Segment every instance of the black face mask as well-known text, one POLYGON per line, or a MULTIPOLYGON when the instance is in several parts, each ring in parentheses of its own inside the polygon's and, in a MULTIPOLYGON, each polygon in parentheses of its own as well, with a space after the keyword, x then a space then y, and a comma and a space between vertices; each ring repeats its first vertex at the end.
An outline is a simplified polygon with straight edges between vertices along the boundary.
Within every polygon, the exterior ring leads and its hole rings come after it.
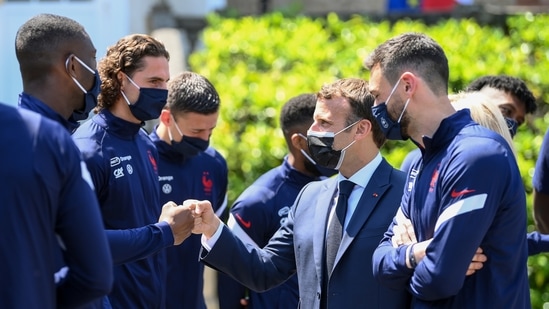
MULTIPOLYGON (((304 149, 300 149, 300 151, 306 159, 304 163, 304 166, 307 171, 316 177, 330 177, 334 175, 338 172, 337 170, 328 168, 321 166, 314 161, 311 157, 304 149)), ((298 134, 298 135, 306 140, 307 140, 307 137, 299 133, 298 134)))
POLYGON ((339 170, 344 158, 346 149, 350 147, 355 141, 355 140, 341 150, 334 150, 333 147, 334 140, 336 135, 346 130, 357 123, 358 121, 335 133, 333 132, 318 132, 309 130, 307 133, 308 148, 314 161, 321 166, 326 168, 339 170))
POLYGON ((181 154, 186 158, 190 158, 195 156, 204 151, 209 147, 209 140, 204 140, 200 138, 195 137, 191 137, 183 135, 174 118, 172 114, 171 116, 173 121, 176 129, 182 137, 181 141, 177 143, 174 139, 168 127, 168 134, 171 141, 171 145, 174 150, 181 154))

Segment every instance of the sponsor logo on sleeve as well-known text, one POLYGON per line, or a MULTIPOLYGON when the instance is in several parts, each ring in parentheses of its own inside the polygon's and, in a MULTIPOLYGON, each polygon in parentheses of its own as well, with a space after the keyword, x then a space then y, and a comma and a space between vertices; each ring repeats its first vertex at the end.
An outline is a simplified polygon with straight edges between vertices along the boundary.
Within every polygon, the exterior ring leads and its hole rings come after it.
POLYGON ((245 221, 238 213, 234 215, 236 216, 235 217, 242 225, 243 226, 248 229, 251 227, 251 221, 245 221))
POLYGON ((453 198, 457 198, 465 195, 469 193, 475 192, 475 190, 465 189, 458 191, 455 190, 457 189, 453 189, 451 193, 451 197, 453 198))

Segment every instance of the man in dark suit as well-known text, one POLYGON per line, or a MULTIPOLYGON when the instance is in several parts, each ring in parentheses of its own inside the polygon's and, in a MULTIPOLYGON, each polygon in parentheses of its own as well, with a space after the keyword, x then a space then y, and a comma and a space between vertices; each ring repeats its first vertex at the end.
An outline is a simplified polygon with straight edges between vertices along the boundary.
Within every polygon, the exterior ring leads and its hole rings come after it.
POLYGON ((408 308, 409 297, 406 291, 391 290, 379 285, 372 275, 372 254, 390 223, 399 204, 404 183, 404 174, 390 166, 382 157, 379 150, 386 139, 374 119, 371 109, 375 98, 368 92, 368 83, 360 79, 343 79, 322 87, 318 94, 313 123, 307 135, 311 155, 318 164, 339 170, 339 174, 335 177, 322 181, 311 182, 301 190, 285 222, 263 249, 246 246, 223 225, 207 204, 194 205, 195 227, 194 232, 203 233, 202 241, 204 249, 200 255, 204 262, 231 276, 253 290, 263 291, 280 284, 297 272, 299 280, 300 308, 408 308), (352 190, 347 200, 347 212, 340 217, 343 231, 340 244, 331 267, 326 267, 327 237, 335 220, 339 221, 334 206, 338 204, 338 190, 341 181, 351 181, 352 190))

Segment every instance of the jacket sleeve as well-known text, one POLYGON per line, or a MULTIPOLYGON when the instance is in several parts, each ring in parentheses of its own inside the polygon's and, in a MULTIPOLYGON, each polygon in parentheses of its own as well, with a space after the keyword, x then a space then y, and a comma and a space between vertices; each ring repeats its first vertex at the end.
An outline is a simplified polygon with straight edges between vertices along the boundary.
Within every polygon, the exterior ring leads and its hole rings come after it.
POLYGON ((407 267, 405 261, 407 246, 399 246, 398 248, 394 248, 391 240, 394 234, 393 232, 393 228, 397 223, 397 217, 401 216, 408 218, 403 209, 403 206, 401 205, 379 245, 373 253, 373 272, 374 276, 379 282, 388 287, 402 290, 406 289, 414 270, 407 267))
POLYGON ((262 292, 278 285, 282 283, 295 273, 296 269, 295 256, 293 244, 293 213, 291 210, 288 219, 285 223, 273 236, 267 245, 262 249, 250 245, 246 245, 225 226, 219 238, 211 251, 207 252, 203 247, 201 253, 201 259, 207 264, 227 274, 245 286, 257 292, 262 292))
POLYGON ((547 234, 542 234, 536 231, 527 234, 528 246, 528 255, 530 256, 535 255, 540 253, 549 252, 549 235, 547 234))
POLYGON ((75 307, 87 303, 107 294, 111 290, 113 279, 113 267, 109 249, 105 235, 97 200, 91 186, 91 182, 84 163, 80 160, 80 154, 67 134, 67 143, 59 147, 64 155, 59 165, 66 169, 67 176, 62 194, 59 201, 59 209, 56 220, 56 232, 59 237, 61 245, 64 249, 63 257, 69 270, 66 281, 57 287, 57 295, 58 307, 62 308, 69 307, 75 307))
MULTIPOLYGON (((511 186, 515 192, 523 189, 520 182, 509 183, 508 179, 521 180, 514 174, 512 163, 502 155, 490 155, 489 150, 482 148, 476 153, 462 152, 452 158, 452 164, 442 165, 436 185, 436 201, 432 201, 437 209, 425 209, 426 205, 414 205, 416 212, 421 206, 422 211, 434 213, 437 217, 435 226, 423 227, 412 219, 414 229, 423 228, 421 241, 433 238, 426 250, 425 256, 413 271, 407 284, 404 279, 411 273, 405 265, 405 254, 406 246, 391 248, 392 224, 374 255, 374 273, 383 284, 396 288, 407 287, 410 293, 419 299, 430 301, 446 298, 457 294, 464 284, 466 272, 474 254, 479 247, 486 249, 485 254, 490 258, 490 248, 483 248, 483 242, 488 231, 495 221, 501 207, 502 198, 511 186), (497 180, 492 176, 495 170, 499 171, 497 180), (451 192, 462 192, 457 194, 451 192)), ((429 183, 416 183, 413 190, 429 190, 429 183)), ((516 220, 516 226, 520 226, 521 217, 508 220, 516 220)), ((495 145, 493 151, 500 151, 495 145)))
POLYGON ((174 241, 173 234, 167 222, 160 222, 155 224, 150 224, 146 226, 138 228, 121 230, 106 230, 106 233, 112 256, 113 263, 117 265, 134 261, 145 258, 157 252, 162 249, 173 245, 174 241))

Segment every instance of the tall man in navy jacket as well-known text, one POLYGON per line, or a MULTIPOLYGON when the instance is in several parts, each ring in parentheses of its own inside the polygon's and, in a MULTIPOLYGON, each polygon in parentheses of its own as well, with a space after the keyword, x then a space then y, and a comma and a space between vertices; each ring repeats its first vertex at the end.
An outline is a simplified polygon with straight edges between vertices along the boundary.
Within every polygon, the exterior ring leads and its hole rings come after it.
MULTIPOLYGON (((210 138, 217 124, 220 104, 220 98, 215 88, 204 76, 191 72, 184 72, 172 78, 168 84, 168 96, 167 103, 159 118, 159 124, 150 135, 159 153, 158 167, 161 202, 182 201, 190 198, 210 201, 218 215, 223 212, 226 205, 226 194, 228 182, 228 170, 226 161, 219 152, 209 145, 210 138)), ((204 264, 199 262, 197 256, 201 247, 199 235, 191 235, 182 245, 166 249, 168 274, 166 279, 166 308, 182 308, 205 309, 206 305, 203 293, 204 277, 204 264)))
POLYGON ((382 284, 397 289, 407 289, 413 295, 412 308, 530 308, 527 267, 526 206, 523 184, 513 152, 501 135, 481 126, 472 120, 468 109, 455 111, 447 95, 449 74, 448 61, 442 47, 428 36, 420 33, 405 33, 386 41, 376 48, 365 63, 370 72, 370 91, 377 97, 373 112, 388 138, 397 140, 411 138, 422 151, 422 159, 413 163, 404 191, 399 211, 374 255, 374 274, 382 284), (401 221, 400 216, 411 220, 418 243, 392 245, 393 226, 401 221), (479 246, 487 257, 482 268, 469 276, 464 276, 479 246))
POLYGON ((18 109, 0 103, 0 141, 4 147, 0 153, 0 178, 2 182, 0 189, 0 233, 2 237, 0 244, 0 305, 5 308, 42 308, 49 309, 81 306, 108 293, 112 284, 112 264, 107 241, 104 233, 98 206, 92 188, 91 179, 69 134, 57 123, 28 110, 18 109), (55 258, 60 249, 58 241, 62 242, 67 266, 71 269, 67 273, 64 283, 56 290, 54 275, 59 265, 55 258))
MULTIPOLYGON (((113 290, 108 296, 108 300, 114 308, 164 308, 164 281, 166 273, 165 255, 155 253, 164 248, 182 243, 190 234, 192 224, 187 221, 190 214, 177 218, 171 214, 161 215, 159 224, 149 224, 156 221, 162 209, 160 202, 158 180, 158 156, 156 148, 142 127, 144 121, 157 118, 166 104, 169 54, 162 43, 147 35, 136 34, 123 37, 107 50, 107 55, 99 62, 99 71, 103 82, 96 115, 77 129, 73 137, 84 157, 96 189, 104 224, 108 232, 115 265, 113 290), (170 226, 178 221, 185 227, 176 234, 170 226)), ((175 205, 172 201, 163 207, 171 207, 175 205)), ((174 212, 185 207, 173 207, 174 212)))
POLYGON ((371 257, 398 206, 404 182, 404 174, 390 166, 381 156, 379 150, 385 139, 371 112, 374 99, 369 93, 367 83, 360 79, 343 79, 324 86, 320 90, 314 115, 314 122, 308 133, 309 150, 316 162, 339 170, 337 177, 310 183, 300 192, 285 222, 263 249, 246 246, 215 216, 211 208, 201 204, 195 208, 195 232, 202 232, 204 250, 201 255, 203 261, 230 275, 248 287, 257 291, 263 291, 282 283, 297 271, 299 282, 300 306, 306 308, 406 308, 409 300, 406 290, 392 290, 379 285, 372 275, 371 257), (343 180, 350 180, 356 184, 348 200, 348 209, 345 217, 343 237, 330 276, 324 274, 328 272, 325 266, 325 242, 328 223, 337 195, 339 183, 343 180))

